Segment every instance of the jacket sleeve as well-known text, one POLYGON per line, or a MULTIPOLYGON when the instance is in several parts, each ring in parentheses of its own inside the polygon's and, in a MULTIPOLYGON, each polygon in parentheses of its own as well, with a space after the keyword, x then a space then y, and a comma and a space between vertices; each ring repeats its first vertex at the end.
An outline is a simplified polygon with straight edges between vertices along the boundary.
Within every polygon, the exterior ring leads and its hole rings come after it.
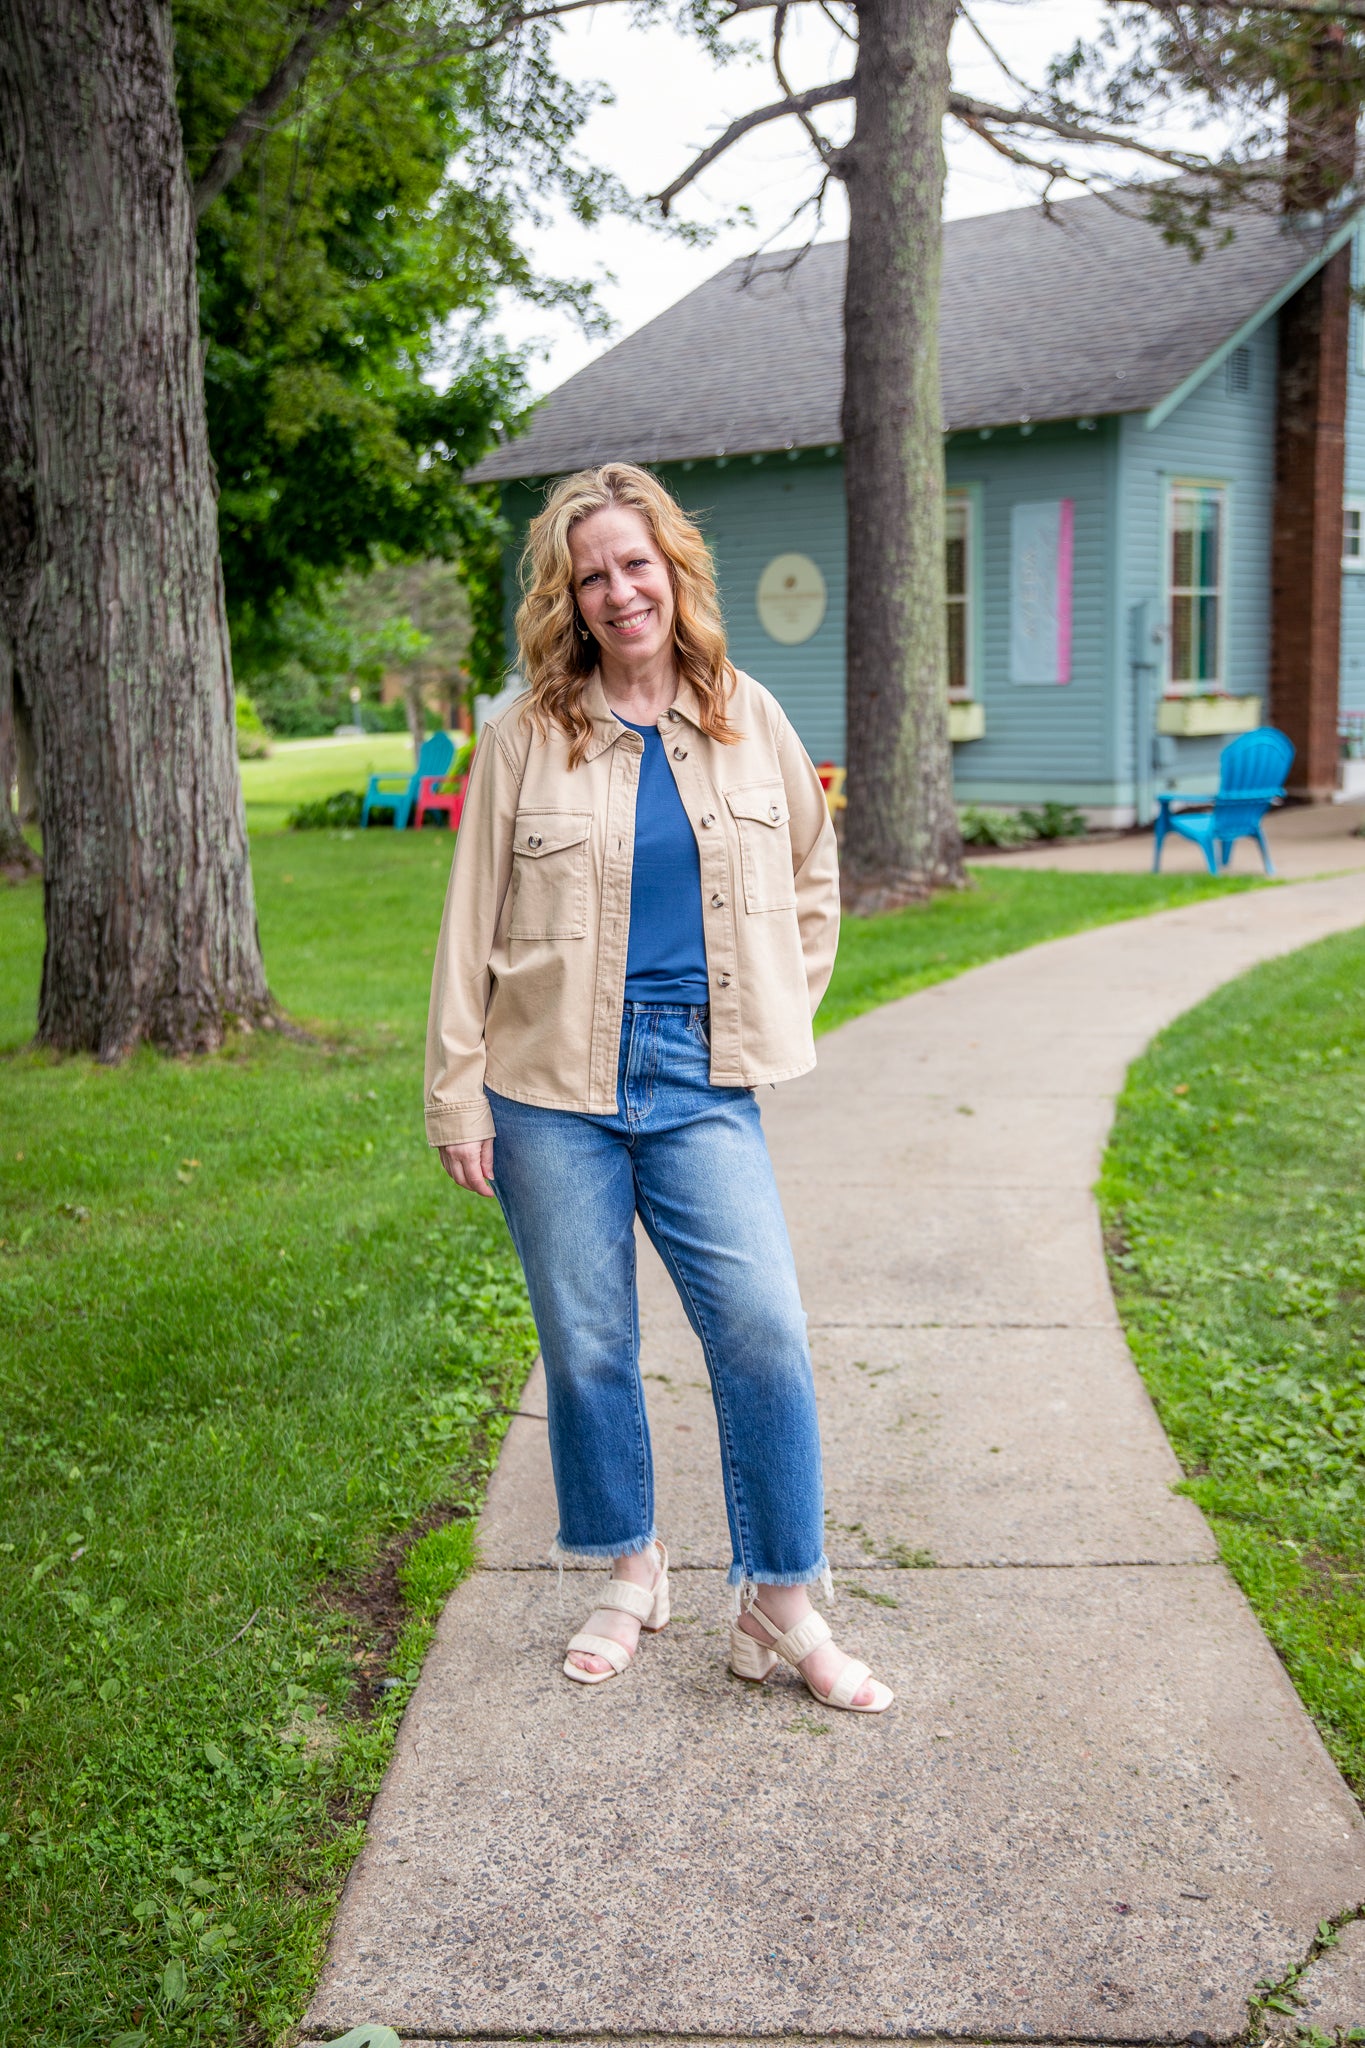
POLYGON ((775 736, 789 813, 789 825, 793 854, 798 922, 807 976, 811 1013, 814 1017, 832 974, 840 930, 840 896, 836 834, 823 787, 813 764, 785 715, 780 712, 775 736))
POLYGON ((433 1147, 493 1137, 494 1123, 484 1090, 486 1014, 491 986, 489 962, 511 875, 512 846, 521 775, 508 755, 497 726, 489 726, 476 747, 459 828, 434 965, 425 1066, 425 1118, 428 1141, 433 1147))

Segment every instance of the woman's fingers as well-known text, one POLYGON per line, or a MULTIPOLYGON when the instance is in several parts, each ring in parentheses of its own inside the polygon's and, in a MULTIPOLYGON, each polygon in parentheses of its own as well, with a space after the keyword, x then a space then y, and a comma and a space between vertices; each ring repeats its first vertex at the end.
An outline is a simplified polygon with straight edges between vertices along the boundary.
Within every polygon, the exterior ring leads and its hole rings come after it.
POLYGON ((492 1171, 493 1139, 443 1146, 438 1149, 442 1165, 456 1185, 482 1196, 490 1196, 494 1193, 488 1181, 492 1171))

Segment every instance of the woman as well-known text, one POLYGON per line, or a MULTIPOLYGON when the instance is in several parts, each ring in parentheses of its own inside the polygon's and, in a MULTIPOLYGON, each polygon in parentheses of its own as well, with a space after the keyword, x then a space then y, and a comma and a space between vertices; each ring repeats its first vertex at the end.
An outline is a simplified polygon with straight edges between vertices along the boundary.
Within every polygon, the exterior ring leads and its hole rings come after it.
POLYGON ((668 1622, 667 1556, 654 1531, 652 1459, 639 1369, 634 1227, 637 1213, 669 1270, 705 1353, 717 1414, 739 1610, 729 1639, 732 1670, 759 1681, 785 1659, 827 1705, 880 1713, 893 1695, 835 1646, 806 1589, 826 1576, 819 1435, 804 1315, 753 1090, 814 1065, 811 1017, 832 972, 839 912, 835 840, 817 776, 775 699, 728 663, 709 556, 700 534, 657 480, 634 465, 610 464, 559 483, 530 528, 517 630, 529 690, 483 729, 467 792, 434 972, 426 1087, 427 1133, 456 1185, 499 1198, 523 1266, 544 1357, 561 1555, 612 1560, 612 1581, 563 1663, 570 1680, 597 1684, 626 1669, 641 1634, 668 1622))

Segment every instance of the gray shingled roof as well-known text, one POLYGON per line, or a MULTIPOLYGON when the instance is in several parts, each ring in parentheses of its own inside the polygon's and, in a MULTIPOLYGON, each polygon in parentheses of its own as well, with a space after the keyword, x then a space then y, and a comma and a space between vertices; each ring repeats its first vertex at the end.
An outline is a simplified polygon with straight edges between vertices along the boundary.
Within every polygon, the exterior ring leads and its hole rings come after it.
MULTIPOLYGON (((1145 410, 1163 400, 1281 290, 1321 246, 1321 231, 1247 208, 1237 219, 1235 239, 1195 263, 1144 220, 1118 213, 1098 198, 1082 197, 1043 209, 1019 209, 945 224, 942 328, 944 421, 950 429, 1145 410)), ((794 265, 784 256, 738 260, 553 391, 520 437, 489 455, 470 472, 478 480, 551 475, 613 458, 648 462, 831 444, 840 440, 841 314, 846 245, 815 246, 794 265)))

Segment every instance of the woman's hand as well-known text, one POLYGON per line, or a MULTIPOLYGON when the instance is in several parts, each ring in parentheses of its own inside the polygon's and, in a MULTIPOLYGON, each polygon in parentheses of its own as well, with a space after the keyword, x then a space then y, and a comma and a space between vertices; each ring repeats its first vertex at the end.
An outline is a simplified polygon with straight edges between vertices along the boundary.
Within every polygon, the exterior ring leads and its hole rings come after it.
POLYGON ((494 1139, 487 1139, 438 1147, 442 1166, 457 1185, 482 1196, 492 1196, 494 1191, 489 1183, 493 1168, 494 1139))

